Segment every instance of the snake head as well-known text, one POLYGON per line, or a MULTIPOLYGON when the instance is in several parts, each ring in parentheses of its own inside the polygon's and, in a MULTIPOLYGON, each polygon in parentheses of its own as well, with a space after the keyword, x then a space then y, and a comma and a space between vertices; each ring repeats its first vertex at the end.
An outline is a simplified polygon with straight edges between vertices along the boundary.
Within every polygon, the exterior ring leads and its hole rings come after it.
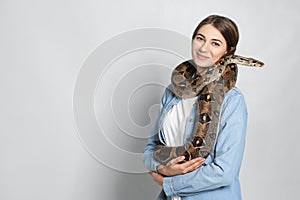
POLYGON ((230 55, 221 58, 218 63, 222 65, 226 65, 232 63, 238 64, 240 65, 256 67, 260 67, 264 66, 264 63, 261 61, 253 58, 240 56, 241 55, 230 55))

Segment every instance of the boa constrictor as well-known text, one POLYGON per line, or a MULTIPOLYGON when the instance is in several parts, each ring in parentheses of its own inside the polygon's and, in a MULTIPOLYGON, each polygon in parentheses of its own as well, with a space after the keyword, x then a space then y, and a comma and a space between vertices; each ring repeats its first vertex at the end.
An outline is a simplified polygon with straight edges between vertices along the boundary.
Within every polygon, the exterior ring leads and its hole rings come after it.
POLYGON ((215 142, 217 132, 220 109, 222 102, 227 91, 234 87, 237 79, 237 75, 238 71, 237 64, 256 67, 261 67, 265 64, 258 60, 252 58, 248 58, 236 55, 223 56, 213 67, 203 68, 197 70, 192 60, 186 61, 177 66, 172 73, 170 89, 178 98, 189 98, 198 96, 197 110, 195 118, 195 122, 192 135, 189 139, 187 143, 181 146, 173 147, 161 145, 157 145, 154 154, 154 158, 163 165, 165 165, 171 160, 179 156, 185 156, 185 161, 187 161, 197 157, 201 157, 206 158, 209 154, 215 142))

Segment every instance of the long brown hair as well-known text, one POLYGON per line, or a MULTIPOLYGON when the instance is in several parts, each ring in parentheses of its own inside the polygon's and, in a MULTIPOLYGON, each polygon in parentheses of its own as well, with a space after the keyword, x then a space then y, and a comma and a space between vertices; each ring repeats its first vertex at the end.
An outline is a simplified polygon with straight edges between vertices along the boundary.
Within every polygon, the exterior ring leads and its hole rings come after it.
POLYGON ((227 54, 225 55, 232 55, 235 53, 236 49, 239 39, 239 33, 237 25, 230 19, 226 17, 217 15, 210 15, 199 23, 199 24, 196 28, 193 34, 192 39, 196 39, 195 38, 199 29, 204 25, 210 24, 212 25, 222 34, 226 41, 227 45, 227 54))

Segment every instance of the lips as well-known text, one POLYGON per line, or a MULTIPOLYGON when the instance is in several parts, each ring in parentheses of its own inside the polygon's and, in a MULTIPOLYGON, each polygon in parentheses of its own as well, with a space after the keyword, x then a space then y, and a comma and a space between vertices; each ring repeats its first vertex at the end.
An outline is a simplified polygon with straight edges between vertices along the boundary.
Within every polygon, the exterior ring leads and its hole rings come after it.
POLYGON ((209 58, 209 57, 196 52, 197 58, 201 59, 202 60, 210 59, 209 58))

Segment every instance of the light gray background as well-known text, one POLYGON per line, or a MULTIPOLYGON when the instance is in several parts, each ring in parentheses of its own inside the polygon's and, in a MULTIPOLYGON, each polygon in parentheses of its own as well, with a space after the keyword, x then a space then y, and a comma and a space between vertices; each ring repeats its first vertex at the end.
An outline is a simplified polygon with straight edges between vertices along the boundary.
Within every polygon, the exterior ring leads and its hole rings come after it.
POLYGON ((297 125, 300 110, 298 101, 300 85, 297 81, 299 74, 299 30, 300 5, 298 1, 259 0, 245 1, 236 0, 218 1, 202 1, 198 0, 182 1, 177 0, 127 1, 64 1, 52 0, 42 1, 0 0, 0 89, 1 93, 0 116, 1 121, 0 132, 0 199, 7 200, 28 199, 83 200, 109 199, 148 200, 154 199, 160 189, 146 173, 128 173, 112 169, 101 163, 90 154, 84 146, 77 131, 72 105, 74 88, 83 63, 97 47, 114 36, 127 31, 148 27, 153 27, 175 31, 189 38, 200 20, 210 14, 220 14, 228 16, 235 20, 240 29, 241 37, 237 53, 243 55, 247 55, 262 59, 267 65, 262 69, 240 68, 238 87, 243 91, 247 101, 249 113, 249 124, 246 149, 241 174, 242 192, 245 199, 255 200, 276 199, 295 199, 299 188, 300 168, 298 144, 299 140, 297 125))

